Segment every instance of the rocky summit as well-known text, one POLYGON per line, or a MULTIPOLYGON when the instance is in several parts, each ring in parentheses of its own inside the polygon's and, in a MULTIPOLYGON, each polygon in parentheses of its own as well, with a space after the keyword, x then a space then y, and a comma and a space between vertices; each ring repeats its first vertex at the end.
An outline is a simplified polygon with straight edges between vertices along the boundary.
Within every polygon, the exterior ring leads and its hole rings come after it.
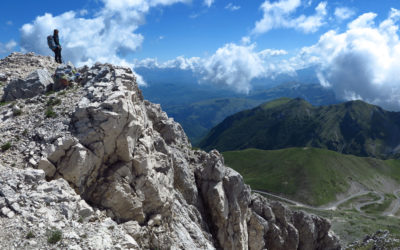
POLYGON ((96 64, 91 67, 74 68, 72 64, 56 66, 51 58, 31 54, 14 53, 0 61, 0 72, 3 96, 0 109, 0 232, 0 249, 286 249, 340 249, 339 241, 330 229, 330 223, 325 219, 299 211, 294 212, 281 204, 252 193, 239 174, 224 165, 224 160, 218 151, 205 152, 198 150, 193 150, 181 126, 161 110, 160 106, 144 100, 131 69, 107 64, 96 64))

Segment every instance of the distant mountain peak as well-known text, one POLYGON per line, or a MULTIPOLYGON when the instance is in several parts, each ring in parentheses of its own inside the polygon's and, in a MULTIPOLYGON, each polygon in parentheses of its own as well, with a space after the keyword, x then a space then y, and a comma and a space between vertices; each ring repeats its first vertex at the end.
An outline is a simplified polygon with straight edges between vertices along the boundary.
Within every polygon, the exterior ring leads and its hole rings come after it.
POLYGON ((291 147, 299 147, 310 146, 329 149, 339 152, 361 156, 371 156, 381 158, 395 157, 400 152, 398 146, 400 139, 400 113, 386 111, 377 106, 366 103, 360 100, 346 102, 338 104, 317 107, 300 98, 291 99, 281 98, 276 100, 262 104, 254 109, 243 111, 229 117, 212 129, 199 145, 206 150, 214 148, 222 151, 244 149, 244 148, 277 149, 291 147))

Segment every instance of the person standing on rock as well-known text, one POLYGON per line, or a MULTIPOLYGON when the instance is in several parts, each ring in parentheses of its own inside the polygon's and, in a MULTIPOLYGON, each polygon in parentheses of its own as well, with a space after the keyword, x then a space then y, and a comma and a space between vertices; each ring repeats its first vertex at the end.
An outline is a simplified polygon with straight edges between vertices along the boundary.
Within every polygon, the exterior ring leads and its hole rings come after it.
POLYGON ((51 35, 47 37, 48 43, 49 48, 55 53, 55 61, 58 63, 62 63, 61 54, 61 50, 62 48, 59 42, 59 38, 58 33, 60 32, 56 29, 55 29, 52 37, 51 35))

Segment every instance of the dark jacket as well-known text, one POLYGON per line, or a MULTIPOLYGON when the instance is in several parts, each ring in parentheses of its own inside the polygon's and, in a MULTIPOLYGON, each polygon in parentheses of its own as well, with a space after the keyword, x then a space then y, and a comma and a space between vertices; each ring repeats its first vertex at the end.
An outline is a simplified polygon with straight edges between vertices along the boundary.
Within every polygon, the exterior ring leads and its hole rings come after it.
POLYGON ((54 41, 56 45, 56 46, 60 46, 58 34, 56 35, 55 33, 53 36, 54 41))

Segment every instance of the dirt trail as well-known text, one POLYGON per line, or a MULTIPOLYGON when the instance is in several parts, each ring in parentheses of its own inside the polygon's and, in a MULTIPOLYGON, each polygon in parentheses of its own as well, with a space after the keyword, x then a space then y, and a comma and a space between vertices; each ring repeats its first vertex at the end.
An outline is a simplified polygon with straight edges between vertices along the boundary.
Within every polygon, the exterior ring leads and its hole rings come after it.
POLYGON ((379 200, 373 201, 364 202, 356 205, 355 208, 358 212, 362 213, 364 212, 360 209, 363 207, 369 205, 379 203, 377 204, 382 204, 384 200, 384 195, 380 193, 376 192, 371 192, 369 193, 373 193, 379 196, 380 197, 379 200))
POLYGON ((344 198, 337 201, 332 204, 331 204, 327 206, 320 207, 326 210, 336 210, 338 206, 339 206, 344 203, 352 199, 357 197, 366 195, 370 193, 371 193, 371 191, 364 190, 360 191, 359 192, 344 198))
POLYGON ((383 213, 383 215, 388 216, 395 216, 395 214, 399 211, 400 207, 400 189, 396 190, 392 193, 396 196, 396 200, 394 200, 390 207, 391 207, 391 210, 383 213))
POLYGON ((284 201, 292 205, 294 205, 300 207, 308 208, 313 209, 317 209, 317 208, 312 206, 301 203, 293 200, 276 195, 274 195, 274 194, 259 190, 251 190, 254 192, 262 194, 273 197, 274 198, 284 201))
MULTIPOLYGON (((267 195, 277 199, 279 199, 293 205, 300 207, 317 210, 319 211, 336 210, 338 206, 354 198, 372 193, 376 194, 380 197, 379 200, 364 202, 356 205, 355 207, 357 211, 364 214, 364 212, 360 209, 365 206, 377 203, 382 204, 384 200, 384 195, 380 193, 375 191, 371 191, 363 190, 359 192, 337 201, 332 204, 326 206, 316 207, 308 205, 286 198, 276 195, 264 191, 256 190, 252 190, 254 192, 267 195)), ((388 214, 383 213, 383 215, 389 216, 393 216, 400 208, 400 189, 394 192, 397 198, 396 203, 391 211, 386 213, 388 214)))
POLYGON ((336 210, 338 206, 346 202, 351 199, 356 197, 365 195, 369 193, 371 193, 371 191, 361 191, 355 194, 351 195, 336 202, 330 205, 326 206, 316 207, 308 205, 286 198, 276 195, 263 191, 257 190, 253 190, 253 192, 254 192, 267 195, 281 200, 289 203, 296 206, 301 207, 318 210, 322 211, 331 210, 336 210))

